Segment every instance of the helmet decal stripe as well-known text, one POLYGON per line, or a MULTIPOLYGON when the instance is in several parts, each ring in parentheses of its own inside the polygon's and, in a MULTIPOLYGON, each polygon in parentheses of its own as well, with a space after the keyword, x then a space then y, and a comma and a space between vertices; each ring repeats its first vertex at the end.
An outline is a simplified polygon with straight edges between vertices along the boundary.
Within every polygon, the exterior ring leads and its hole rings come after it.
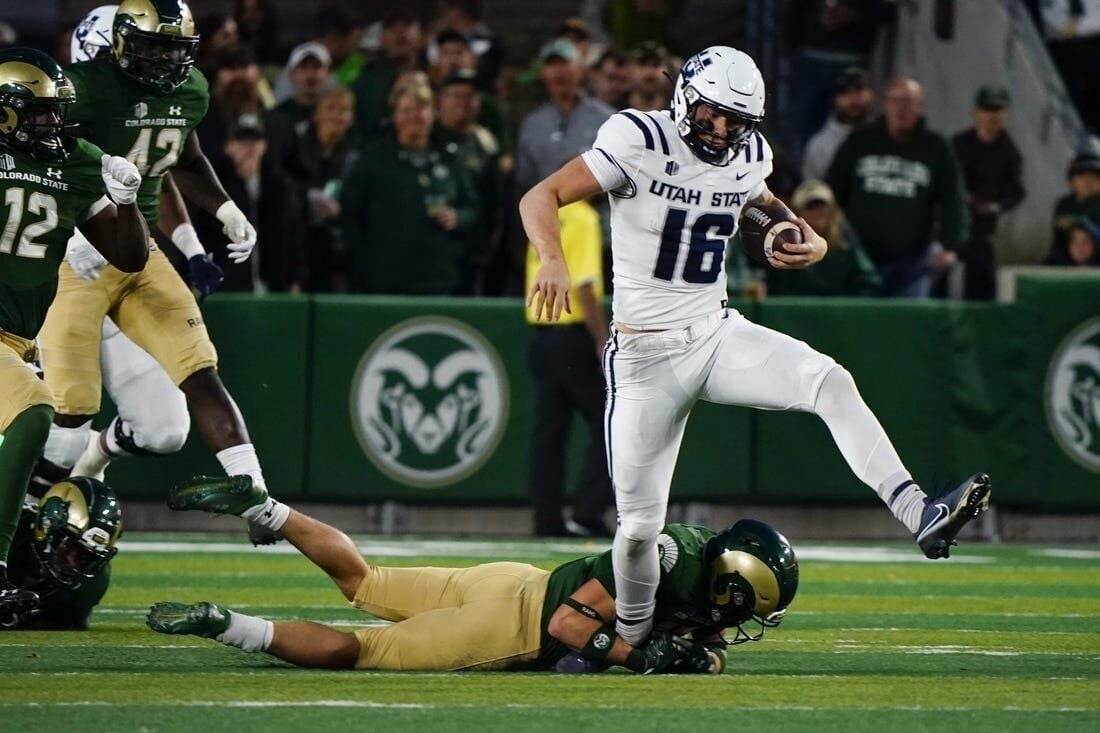
POLYGON ((646 147, 648 150, 655 151, 655 147, 654 136, 645 123, 635 115, 629 112, 621 112, 625 117, 629 119, 640 129, 643 134, 646 147))

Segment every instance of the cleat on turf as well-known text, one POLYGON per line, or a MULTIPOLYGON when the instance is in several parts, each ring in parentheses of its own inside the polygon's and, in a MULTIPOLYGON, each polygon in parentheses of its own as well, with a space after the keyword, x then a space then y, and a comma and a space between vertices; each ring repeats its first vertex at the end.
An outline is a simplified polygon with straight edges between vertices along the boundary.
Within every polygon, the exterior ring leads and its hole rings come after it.
POLYGON ((988 508, 991 491, 990 478, 985 474, 979 473, 969 478, 953 490, 935 499, 927 499, 918 532, 913 536, 926 556, 931 559, 949 558, 949 548, 957 543, 955 539, 961 528, 988 508))
POLYGON ((189 604, 170 602, 159 602, 151 606, 146 618, 146 625, 154 631, 165 634, 182 635, 194 635, 213 639, 226 631, 230 621, 230 613, 221 609, 212 603, 204 602, 189 604))
POLYGON ((174 487, 169 492, 168 505, 170 509, 179 511, 194 510, 217 514, 239 515, 249 508, 262 504, 267 500, 268 496, 265 488, 254 485, 251 477, 246 474, 225 477, 197 476, 174 487))
POLYGON ((13 585, 6 577, 0 576, 0 628, 12 628, 19 624, 20 619, 32 615, 38 611, 40 603, 40 598, 36 593, 13 585))

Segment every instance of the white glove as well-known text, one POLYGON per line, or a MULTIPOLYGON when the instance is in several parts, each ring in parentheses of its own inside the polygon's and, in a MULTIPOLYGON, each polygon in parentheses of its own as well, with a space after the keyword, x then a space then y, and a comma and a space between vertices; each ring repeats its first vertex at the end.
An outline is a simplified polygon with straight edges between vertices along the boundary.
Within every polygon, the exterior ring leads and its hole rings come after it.
POLYGON ((227 246, 229 259, 236 263, 240 263, 248 259, 257 241, 257 233, 238 206, 231 200, 227 200, 218 209, 215 214, 216 218, 223 224, 223 232, 229 238, 230 242, 227 246))
POLYGON ((111 199, 117 204, 123 205, 135 203, 138 189, 142 180, 140 173, 134 165, 123 157, 104 155, 101 159, 101 174, 111 199))
POLYGON ((101 270, 109 263, 100 253, 78 230, 74 230, 73 234, 68 243, 65 258, 77 276, 84 280, 97 280, 101 270))

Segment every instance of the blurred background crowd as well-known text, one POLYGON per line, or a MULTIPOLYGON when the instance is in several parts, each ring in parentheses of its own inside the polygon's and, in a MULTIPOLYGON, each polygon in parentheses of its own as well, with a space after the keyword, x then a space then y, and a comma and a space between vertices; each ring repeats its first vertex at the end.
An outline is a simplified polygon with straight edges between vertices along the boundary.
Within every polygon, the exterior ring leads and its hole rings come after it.
MULTIPOLYGON (((1066 183, 1048 214, 1049 239, 1012 254, 1013 262, 1100 267, 1100 156, 1085 138, 1065 161, 1036 160, 1005 129, 1015 111, 1013 90, 995 82, 970 88, 972 125, 964 129, 931 129, 925 119, 926 90, 920 78, 898 75, 891 60, 901 2, 882 0, 810 0, 776 3, 766 12, 743 0, 556 0, 537 5, 473 0, 293 3, 274 0, 192 1, 201 41, 198 66, 209 80, 213 102, 199 139, 230 194, 257 225, 262 249, 250 268, 229 267, 223 289, 268 292, 515 296, 522 293, 526 244, 514 205, 529 187, 590 146, 602 122, 621 109, 664 110, 683 59, 709 44, 724 43, 750 51, 764 71, 769 97, 765 131, 777 154, 770 187, 831 241, 829 258, 809 272, 755 270, 730 246, 731 293, 759 298, 769 294, 994 298, 998 220, 1026 200, 1025 168, 1057 165, 1066 183), (532 13, 558 13, 559 21, 524 26, 516 13, 527 5, 532 13)), ((1087 130, 1100 123, 1100 1, 1024 3, 1087 130)), ((0 13, 0 42, 39 45, 67 62, 72 29, 93 3, 56 1, 0 13)), ((210 250, 220 252, 220 225, 196 210, 197 229, 210 250)), ((596 200, 605 266, 610 246, 606 201, 596 200)), ((603 293, 613 287, 603 266, 603 293)))

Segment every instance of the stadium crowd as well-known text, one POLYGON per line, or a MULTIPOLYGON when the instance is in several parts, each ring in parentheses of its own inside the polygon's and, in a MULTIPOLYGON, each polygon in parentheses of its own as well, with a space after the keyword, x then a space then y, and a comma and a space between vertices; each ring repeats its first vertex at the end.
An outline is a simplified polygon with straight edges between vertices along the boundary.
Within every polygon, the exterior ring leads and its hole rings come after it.
MULTIPOLYGON (((194 8, 202 40, 197 64, 211 82, 212 110, 198 130, 203 147, 234 200, 257 224, 262 251, 249 268, 227 268, 222 290, 268 292, 505 295, 522 294, 526 244, 514 204, 533 184, 591 145, 601 124, 619 109, 666 109, 681 59, 706 43, 732 40, 701 37, 674 2, 595 3, 604 12, 564 21, 533 56, 507 52, 483 17, 480 0, 442 0, 431 17, 396 9, 376 18, 360 14, 353 3, 330 3, 317 8, 309 37, 290 49, 273 1, 237 0, 233 14, 204 13, 200 2, 194 8)), ((769 137, 777 154, 771 188, 801 215, 828 230, 833 251, 823 265, 805 273, 756 270, 731 245, 728 269, 732 294, 759 297, 770 294, 928 297, 945 293, 945 272, 963 261, 966 298, 994 298, 996 258, 993 237, 997 218, 1023 201, 1022 156, 1004 127, 1012 105, 1007 89, 990 85, 975 90, 974 126, 952 135, 925 127, 920 80, 894 79, 875 85, 870 68, 876 32, 891 25, 893 4, 876 0, 815 1, 792 31, 791 81, 783 108, 795 110, 793 129, 769 137)), ((1045 263, 1089 267, 1100 264, 1100 156, 1083 151, 1067 171, 1068 191, 1053 213, 1053 243, 1045 263)), ((605 201, 591 202, 599 216, 605 292, 610 290, 608 209, 605 201)), ((202 211, 191 211, 201 238, 215 246, 222 237, 218 221, 202 211)), ((68 62, 69 28, 53 52, 68 62)), ((1065 53, 1052 36, 1052 50, 1065 53)))

